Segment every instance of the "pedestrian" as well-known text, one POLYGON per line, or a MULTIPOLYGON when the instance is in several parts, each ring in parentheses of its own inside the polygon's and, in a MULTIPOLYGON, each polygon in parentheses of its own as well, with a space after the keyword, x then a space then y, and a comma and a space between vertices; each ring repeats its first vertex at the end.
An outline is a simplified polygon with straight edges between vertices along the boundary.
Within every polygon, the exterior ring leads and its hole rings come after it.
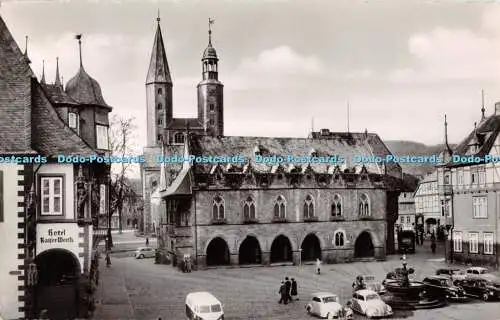
POLYGON ((431 249, 433 254, 435 254, 436 248, 436 244, 435 240, 432 240, 431 245, 431 249))
POLYGON ((286 289, 285 282, 283 281, 281 281, 281 285, 279 289, 280 298, 279 303, 280 305, 283 301, 284 304, 287 304, 286 295, 286 289))
POLYGON ((191 258, 188 256, 186 259, 186 268, 188 273, 190 273, 192 269, 191 258))
POLYGON ((298 288, 296 280, 293 278, 291 278, 291 294, 292 300, 299 300, 298 295, 298 288))
POLYGON ((149 239, 150 238, 146 237, 146 246, 149 246, 149 239))
POLYGON ((287 302, 288 302, 292 301, 291 294, 291 282, 287 276, 285 279, 286 296, 286 298, 287 302))
POLYGON ((109 268, 111 265, 111 261, 109 252, 107 252, 106 255, 106 266, 109 268))
POLYGON ((316 274, 320 274, 321 262, 321 261, 318 257, 316 260, 316 274))

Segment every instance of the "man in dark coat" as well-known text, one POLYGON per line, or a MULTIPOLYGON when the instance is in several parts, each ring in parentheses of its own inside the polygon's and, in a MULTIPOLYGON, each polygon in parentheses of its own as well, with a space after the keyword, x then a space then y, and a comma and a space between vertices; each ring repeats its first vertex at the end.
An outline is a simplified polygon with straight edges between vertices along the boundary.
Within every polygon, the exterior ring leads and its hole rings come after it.
POLYGON ((292 301, 291 294, 290 296, 291 290, 291 282, 287 276, 285 279, 286 295, 287 302, 292 301))
POLYGON ((286 287, 284 281, 282 281, 281 284, 279 291, 280 297, 279 303, 281 304, 283 302, 285 304, 287 304, 286 293, 286 287))
POLYGON ((298 292, 297 283, 293 277, 291 280, 291 294, 292 300, 299 300, 298 296, 298 292))

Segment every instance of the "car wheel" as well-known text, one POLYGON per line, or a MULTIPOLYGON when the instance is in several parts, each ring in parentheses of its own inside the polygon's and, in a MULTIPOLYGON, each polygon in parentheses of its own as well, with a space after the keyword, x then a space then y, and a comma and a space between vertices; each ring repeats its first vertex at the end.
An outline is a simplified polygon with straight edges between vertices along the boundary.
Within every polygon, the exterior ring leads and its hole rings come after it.
POLYGON ((139 254, 139 259, 143 259, 144 257, 144 255, 142 253, 140 256, 139 254))
POLYGON ((483 293, 482 296, 481 295, 483 301, 488 301, 489 299, 489 294, 486 292, 487 293, 483 293))
POLYGON ((332 313, 328 313, 326 319, 334 319, 334 317, 332 313))
POLYGON ((306 310, 310 315, 311 313, 311 306, 307 306, 306 309, 306 310))

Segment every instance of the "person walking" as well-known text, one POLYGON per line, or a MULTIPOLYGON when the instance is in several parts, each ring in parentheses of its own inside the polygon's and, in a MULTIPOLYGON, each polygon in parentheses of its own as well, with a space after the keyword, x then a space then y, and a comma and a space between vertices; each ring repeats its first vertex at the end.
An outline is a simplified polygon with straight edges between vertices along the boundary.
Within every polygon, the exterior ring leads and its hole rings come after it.
POLYGON ((146 246, 149 246, 149 237, 146 237, 146 246))
POLYGON ((287 302, 288 302, 292 301, 291 296, 291 282, 287 276, 285 279, 286 296, 286 298, 287 302))
POLYGON ((320 268, 321 270, 321 261, 318 257, 316 260, 316 274, 318 274, 319 275, 321 271, 320 268))
POLYGON ((431 249, 433 254, 435 254, 436 250, 436 242, 437 241, 433 240, 431 242, 431 249))
POLYGON ((279 289, 280 298, 279 303, 280 305, 283 301, 284 304, 287 304, 286 293, 286 289, 285 282, 283 281, 281 281, 281 285, 279 289))
POLYGON ((293 278, 291 278, 291 296, 292 300, 299 300, 298 295, 298 286, 296 280, 293 278))
POLYGON ((111 261, 109 252, 106 252, 106 266, 109 268, 111 265, 111 261))

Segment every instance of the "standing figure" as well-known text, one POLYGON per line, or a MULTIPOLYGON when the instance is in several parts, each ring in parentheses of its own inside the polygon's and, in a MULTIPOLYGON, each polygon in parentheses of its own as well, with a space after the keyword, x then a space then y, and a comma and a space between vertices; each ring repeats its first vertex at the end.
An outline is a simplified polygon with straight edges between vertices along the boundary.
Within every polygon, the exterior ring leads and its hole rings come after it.
POLYGON ((320 274, 321 265, 321 261, 318 257, 316 260, 316 274, 320 274))
POLYGON ((431 245, 431 249, 433 254, 435 254, 436 248, 436 241, 434 240, 432 240, 431 245))
POLYGON ((292 300, 299 300, 298 295, 298 288, 297 283, 293 277, 291 280, 291 294, 292 300))
POLYGON ((106 252, 106 266, 109 268, 111 265, 111 261, 109 252, 106 252))
POLYGON ((286 296, 287 303, 288 301, 289 303, 292 299, 291 298, 291 282, 287 276, 285 279, 286 296))
POLYGON ((146 246, 149 246, 149 239, 150 238, 146 237, 146 246))
POLYGON ((192 269, 191 257, 189 256, 187 257, 186 258, 186 268, 188 273, 190 273, 192 269))
POLYGON ((280 298, 279 303, 280 305, 283 301, 284 304, 287 304, 286 295, 286 287, 284 281, 282 281, 279 290, 280 298))

